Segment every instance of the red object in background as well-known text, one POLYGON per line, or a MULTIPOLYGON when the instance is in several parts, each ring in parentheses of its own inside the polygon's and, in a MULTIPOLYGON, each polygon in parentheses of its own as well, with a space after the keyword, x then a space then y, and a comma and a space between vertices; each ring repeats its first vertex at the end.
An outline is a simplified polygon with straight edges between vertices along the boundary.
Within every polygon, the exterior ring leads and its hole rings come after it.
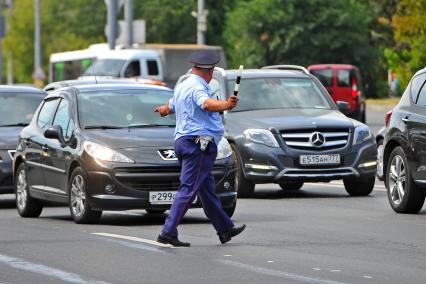
POLYGON ((385 118, 385 124, 387 128, 388 125, 393 112, 393 110, 390 110, 386 113, 385 118))
POLYGON ((161 81, 157 79, 147 78, 143 78, 134 77, 130 78, 122 78, 122 80, 125 80, 139 83, 144 84, 154 85, 167 87, 167 84, 162 81, 161 81))
POLYGON ((330 94, 335 102, 342 101, 349 103, 350 110, 347 115, 364 122, 365 118, 365 95, 362 80, 359 69, 355 66, 346 64, 320 64, 316 65, 307 66, 310 73, 317 77, 330 94))

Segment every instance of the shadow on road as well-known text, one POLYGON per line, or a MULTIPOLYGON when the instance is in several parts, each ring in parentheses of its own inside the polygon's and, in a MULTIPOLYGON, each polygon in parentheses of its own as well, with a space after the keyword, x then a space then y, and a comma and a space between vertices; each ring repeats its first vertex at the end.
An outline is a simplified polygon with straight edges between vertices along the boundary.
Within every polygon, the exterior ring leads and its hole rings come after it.
POLYGON ((0 209, 9 209, 16 208, 15 200, 15 196, 13 195, 5 195, 1 197, 0 202, 0 209))
POLYGON ((260 190, 256 190, 252 197, 250 199, 290 199, 313 198, 353 198, 346 194, 343 188, 343 192, 333 193, 317 191, 313 192, 314 191, 300 190, 266 190, 262 189, 260 190))
MULTIPOLYGON (((159 214, 149 214, 142 212, 138 215, 134 212, 129 212, 127 215, 125 211, 120 211, 119 213, 108 211, 104 212, 98 224, 93 224, 90 226, 100 226, 104 225, 115 226, 142 226, 163 225, 165 220, 167 216, 167 213, 159 214)), ((211 222, 205 217, 200 217, 190 216, 186 215, 183 220, 181 224, 203 224, 211 222)), ((41 216, 40 219, 47 219, 74 222, 70 215, 58 215, 54 216, 50 215, 51 216, 41 216)))

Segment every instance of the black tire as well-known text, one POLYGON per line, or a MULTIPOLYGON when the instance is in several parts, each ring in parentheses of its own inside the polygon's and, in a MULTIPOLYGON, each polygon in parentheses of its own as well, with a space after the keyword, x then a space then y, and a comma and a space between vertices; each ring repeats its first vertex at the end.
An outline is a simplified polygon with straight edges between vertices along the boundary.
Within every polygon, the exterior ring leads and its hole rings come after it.
POLYGON ((345 188, 348 194, 352 196, 366 196, 370 194, 374 188, 375 182, 375 178, 374 176, 369 178, 363 179, 345 179, 343 180, 345 188))
POLYGON ((223 208, 223 209, 228 216, 229 217, 231 218, 233 215, 235 211, 236 207, 237 201, 235 201, 232 206, 233 207, 223 208))
POLYGON ((72 173, 69 183, 68 193, 69 203, 70 212, 73 219, 77 224, 91 224, 98 223, 102 215, 102 211, 92 210, 87 200, 86 179, 84 174, 81 168, 77 166, 72 173))
POLYGON ((304 184, 304 182, 298 181, 294 182, 285 182, 279 183, 279 186, 284 190, 297 190, 301 189, 304 184))
POLYGON ((254 192, 255 184, 244 177, 243 166, 240 156, 237 149, 235 145, 231 143, 231 147, 233 152, 233 157, 237 168, 235 182, 235 187, 239 198, 247 198, 252 196, 254 192))
POLYGON ((387 190, 388 200, 392 209, 398 213, 409 213, 411 214, 419 212, 423 206, 425 199, 425 194, 421 189, 417 187, 412 178, 411 173, 405 153, 401 147, 396 147, 391 153, 387 164, 385 182, 387 190), (402 163, 398 171, 397 161, 399 158, 402 163), (401 190, 403 194, 401 199, 401 190))
POLYGON ((29 188, 26 176, 26 168, 24 163, 21 163, 18 167, 15 177, 14 187, 15 189, 15 193, 16 207, 18 212, 21 217, 30 218, 34 218, 39 217, 43 209, 43 206, 41 201, 31 197, 29 192, 29 188))
POLYGON ((145 209, 145 211, 149 214, 162 214, 166 212, 166 210, 164 209, 145 209))
POLYGON ((376 177, 381 181, 385 180, 384 179, 383 170, 383 155, 384 145, 384 141, 383 139, 379 139, 379 140, 377 143, 377 153, 378 151, 377 158, 377 166, 376 177))

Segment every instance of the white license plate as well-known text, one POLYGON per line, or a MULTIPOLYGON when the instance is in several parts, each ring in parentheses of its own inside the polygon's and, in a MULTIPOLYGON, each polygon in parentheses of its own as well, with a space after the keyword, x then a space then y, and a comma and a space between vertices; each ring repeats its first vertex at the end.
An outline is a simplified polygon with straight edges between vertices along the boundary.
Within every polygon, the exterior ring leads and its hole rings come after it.
POLYGON ((338 154, 330 154, 328 155, 301 155, 300 158, 300 164, 303 165, 325 165, 340 164, 340 155, 338 154))
MULTIPOLYGON (((154 192, 149 192, 149 202, 152 204, 172 204, 175 198, 177 192, 175 191, 152 191, 154 192)), ((198 198, 196 196, 193 202, 194 204, 198 198)))

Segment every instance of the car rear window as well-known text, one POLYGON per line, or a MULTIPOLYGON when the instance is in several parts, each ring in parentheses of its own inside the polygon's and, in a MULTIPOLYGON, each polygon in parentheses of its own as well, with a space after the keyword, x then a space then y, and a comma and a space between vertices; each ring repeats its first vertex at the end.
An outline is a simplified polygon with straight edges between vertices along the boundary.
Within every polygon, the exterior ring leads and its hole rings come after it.
POLYGON ((341 69, 337 70, 337 85, 341 87, 350 87, 351 85, 351 73, 349 69, 341 69))
POLYGON ((331 87, 333 83, 332 78, 332 69, 313 69, 315 70, 310 70, 311 75, 312 74, 319 79, 323 86, 327 87, 331 87))

